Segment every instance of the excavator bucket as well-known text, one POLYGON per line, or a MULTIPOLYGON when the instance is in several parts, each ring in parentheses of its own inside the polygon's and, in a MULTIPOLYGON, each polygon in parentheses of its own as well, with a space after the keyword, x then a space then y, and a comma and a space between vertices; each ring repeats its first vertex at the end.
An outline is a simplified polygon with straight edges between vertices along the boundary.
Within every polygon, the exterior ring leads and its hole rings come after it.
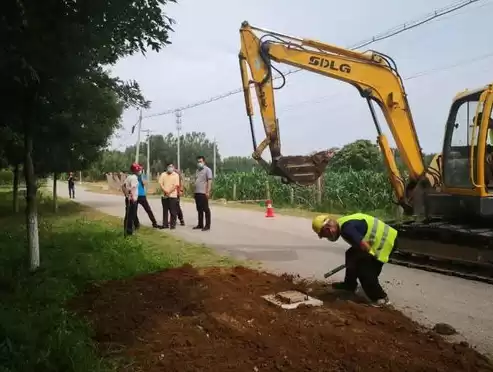
POLYGON ((317 180, 324 172, 330 160, 334 156, 334 151, 322 151, 311 155, 303 156, 282 156, 273 163, 272 173, 284 178, 283 182, 290 183, 295 183, 304 186, 308 186, 314 184, 317 180))

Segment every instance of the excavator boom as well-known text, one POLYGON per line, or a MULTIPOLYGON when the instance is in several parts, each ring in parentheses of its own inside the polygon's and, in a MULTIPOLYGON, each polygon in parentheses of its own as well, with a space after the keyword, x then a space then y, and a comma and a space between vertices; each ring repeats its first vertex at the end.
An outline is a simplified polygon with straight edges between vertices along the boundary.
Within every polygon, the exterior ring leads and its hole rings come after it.
POLYGON ((314 40, 298 38, 251 26, 247 22, 243 22, 240 32, 241 39, 240 66, 247 113, 250 123, 254 148, 253 157, 262 164, 268 164, 260 157, 268 146, 272 158, 271 173, 283 177, 288 181, 304 185, 313 184, 320 177, 333 154, 329 152, 322 152, 309 156, 282 156, 279 123, 276 113, 272 70, 276 70, 272 62, 282 63, 351 84, 358 90, 361 96, 367 100, 378 135, 377 140, 383 154, 391 183, 399 204, 408 211, 412 210, 412 191, 419 182, 426 179, 433 185, 437 182, 436 177, 427 176, 420 146, 403 84, 396 67, 391 58, 376 52, 363 53, 349 50, 314 40), (387 139, 378 122, 373 103, 380 107, 409 173, 410 183, 406 186, 400 174, 387 139), (266 138, 257 145, 253 129, 253 110, 250 92, 250 85, 254 86, 260 108, 266 138), (263 34, 260 38, 257 33, 263 34))

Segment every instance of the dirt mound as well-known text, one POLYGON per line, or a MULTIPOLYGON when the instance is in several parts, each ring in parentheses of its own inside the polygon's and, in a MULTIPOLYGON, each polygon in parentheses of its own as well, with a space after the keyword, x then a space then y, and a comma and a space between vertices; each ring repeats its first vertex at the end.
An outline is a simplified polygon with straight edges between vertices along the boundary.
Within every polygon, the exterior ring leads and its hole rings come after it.
POLYGON ((259 296, 289 289, 308 290, 305 284, 293 284, 287 276, 280 277, 239 267, 232 269, 194 269, 189 266, 126 280, 110 282, 89 289, 72 304, 94 323, 95 337, 103 352, 133 358, 135 362, 125 370, 150 371, 250 371, 493 371, 487 359, 463 344, 450 344, 434 333, 421 330, 416 324, 395 310, 374 308, 350 301, 338 299, 315 287, 311 294, 316 295, 326 303, 320 308, 303 308, 295 310, 282 310, 264 300, 259 296))

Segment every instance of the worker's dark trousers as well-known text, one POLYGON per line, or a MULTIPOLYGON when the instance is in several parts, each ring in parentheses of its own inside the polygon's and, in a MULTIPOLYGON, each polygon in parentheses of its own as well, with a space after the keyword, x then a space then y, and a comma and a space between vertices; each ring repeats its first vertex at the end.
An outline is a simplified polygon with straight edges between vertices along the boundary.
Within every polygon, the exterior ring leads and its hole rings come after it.
POLYGON ((177 199, 175 196, 174 198, 168 197, 167 198, 163 197, 161 199, 163 210, 163 226, 165 227, 169 227, 173 228, 176 227, 177 215, 177 199), (169 221, 168 219, 168 214, 169 212, 170 217, 169 221))
POLYGON ((136 230, 139 227, 137 215, 137 211, 138 203, 136 202, 130 201, 129 198, 125 198, 125 208, 124 227, 126 235, 132 235, 135 227, 136 230))
POLYGON ((68 187, 69 193, 69 198, 75 198, 75 185, 70 185, 70 183, 68 187))
POLYGON ((184 222, 183 212, 180 203, 180 197, 178 197, 177 200, 177 217, 179 221, 183 224, 184 222))
MULTIPOLYGON (((157 222, 151 208, 145 195, 141 196, 138 196, 138 204, 142 205, 142 206, 147 214, 153 226, 157 226, 157 222)), ((138 216, 137 219, 138 223, 139 222, 138 220, 138 216)))
POLYGON ((379 280, 379 276, 383 267, 383 263, 379 261, 373 256, 358 247, 351 247, 346 252, 345 256, 346 264, 345 283, 348 289, 356 291, 358 278, 364 291, 370 300, 375 301, 387 297, 387 295, 381 286, 379 280))
POLYGON ((195 199, 196 207, 198 214, 198 227, 202 228, 206 227, 210 228, 211 222, 211 214, 209 206, 209 201, 206 195, 201 193, 195 193, 194 197, 195 199), (205 216, 205 226, 204 223, 204 214, 205 216))

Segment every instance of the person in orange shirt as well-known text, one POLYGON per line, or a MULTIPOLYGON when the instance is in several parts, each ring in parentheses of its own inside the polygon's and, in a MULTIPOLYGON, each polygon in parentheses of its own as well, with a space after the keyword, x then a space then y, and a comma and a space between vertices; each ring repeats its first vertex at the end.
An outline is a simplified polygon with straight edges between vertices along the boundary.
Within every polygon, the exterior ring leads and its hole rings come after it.
POLYGON ((163 228, 176 229, 177 212, 178 192, 180 183, 179 180, 179 175, 175 171, 173 164, 169 164, 166 171, 161 174, 159 178, 159 184, 163 193, 161 200, 163 208, 163 228), (168 212, 170 216, 170 218, 168 222, 168 212))

